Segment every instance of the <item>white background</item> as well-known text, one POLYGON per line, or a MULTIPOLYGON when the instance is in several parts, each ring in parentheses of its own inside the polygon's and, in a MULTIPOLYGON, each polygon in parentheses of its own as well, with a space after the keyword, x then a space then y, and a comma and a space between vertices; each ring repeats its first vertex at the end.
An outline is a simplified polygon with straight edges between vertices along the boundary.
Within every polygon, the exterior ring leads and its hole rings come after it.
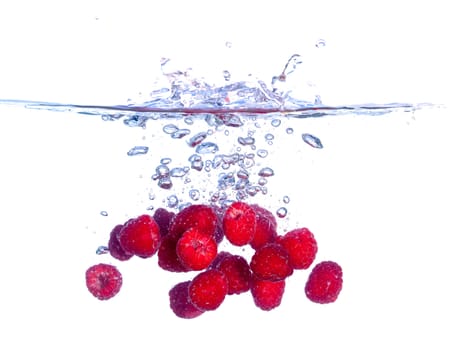
MULTIPOLYGON (((283 122, 297 130, 292 138, 276 129, 278 146, 272 155, 277 176, 269 182, 275 207, 285 193, 290 195, 289 220, 281 220, 281 227, 306 224, 316 235, 320 248, 318 260, 334 259, 343 265, 345 285, 338 301, 331 305, 316 305, 307 301, 302 292, 308 271, 297 272, 288 282, 282 306, 268 314, 255 308, 249 295, 228 298, 220 309, 193 320, 179 320, 168 310, 168 288, 184 278, 159 271, 154 260, 132 260, 119 266, 125 278, 121 294, 107 302, 99 302, 86 291, 83 278, 86 267, 101 261, 115 263, 107 256, 95 256, 94 249, 104 242, 111 227, 145 208, 145 183, 166 148, 152 142, 150 157, 126 157, 127 150, 141 141, 148 143, 157 132, 154 123, 145 130, 127 128, 121 123, 105 123, 95 117, 2 107, 0 133, 1 166, 0 199, 2 214, 0 269, 0 349, 51 348, 67 349, 184 347, 208 349, 244 347, 306 349, 354 349, 427 348, 458 349, 462 344, 460 337, 461 292, 459 251, 461 194, 459 111, 447 107, 415 113, 398 113, 382 117, 341 117, 283 122), (309 132, 321 138, 326 148, 316 151, 300 141, 300 133, 309 132), (100 210, 108 210, 109 217, 99 215, 100 210)), ((125 101, 128 96, 150 86, 160 56, 173 56, 195 64, 207 74, 222 70, 221 58, 245 74, 247 70, 266 77, 278 72, 292 52, 309 56, 318 37, 327 41, 319 73, 310 67, 328 102, 445 102, 449 105, 458 99, 452 82, 459 82, 456 11, 443 2, 397 3, 278 2, 252 6, 245 2, 193 2, 178 2, 138 2, 122 5, 99 2, 39 3, 4 2, 1 6, 0 98, 106 103, 125 101), (232 41, 234 55, 230 58, 223 44, 232 41)), ((167 150, 173 158, 182 156, 182 147, 167 150)))

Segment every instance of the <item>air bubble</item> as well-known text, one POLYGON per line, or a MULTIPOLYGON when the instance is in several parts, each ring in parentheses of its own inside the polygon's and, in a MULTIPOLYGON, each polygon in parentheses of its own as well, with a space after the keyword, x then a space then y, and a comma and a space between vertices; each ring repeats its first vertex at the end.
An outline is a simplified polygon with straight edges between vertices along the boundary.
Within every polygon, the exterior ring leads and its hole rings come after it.
POLYGON ((171 134, 171 137, 175 139, 180 139, 190 134, 190 130, 188 129, 180 129, 175 132, 171 134))
POLYGON ((282 208, 277 209, 276 214, 279 218, 283 218, 286 217, 287 213, 287 209, 284 207, 280 207, 282 208))
POLYGON ((307 133, 303 133, 302 136, 303 141, 309 145, 315 148, 319 148, 319 149, 323 148, 323 146, 320 139, 315 136, 312 135, 307 133))
POLYGON ((156 167, 156 173, 160 178, 169 176, 170 169, 165 165, 164 166, 163 164, 156 167))
POLYGON ((172 159, 170 158, 162 158, 160 161, 161 164, 166 165, 171 163, 172 159))
POLYGON ((173 208, 177 207, 178 203, 179 202, 177 197, 175 195, 171 195, 167 197, 167 205, 169 208, 173 208))
POLYGON ((158 186, 163 189, 171 189, 173 185, 173 184, 170 177, 161 177, 158 182, 158 186))
POLYGON ((178 131, 179 129, 178 127, 172 124, 168 124, 163 127, 163 131, 167 134, 172 134, 178 131))
POLYGON ((290 202, 290 198, 288 196, 284 196, 283 198, 283 202, 286 204, 288 204, 290 202))
POLYGON ((294 131, 293 128, 287 128, 286 131, 287 134, 293 134, 294 131))
POLYGON ((225 80, 225 81, 229 81, 231 77, 231 73, 227 70, 224 70, 223 72, 223 76, 225 80))
POLYGON ((259 177, 258 184, 261 186, 263 186, 267 184, 268 180, 266 178, 262 177, 260 179, 259 177))
POLYGON ((239 144, 244 145, 242 146, 253 145, 255 143, 255 139, 252 137, 238 137, 238 140, 239 144))
POLYGON ((318 48, 322 48, 326 46, 326 41, 323 39, 318 39, 316 43, 316 47, 318 48))
POLYGON ((184 119, 184 123, 188 125, 193 125, 194 121, 192 118, 187 117, 187 118, 184 119))
POLYGON ((188 173, 189 169, 188 167, 175 167, 177 168, 173 168, 170 172, 170 176, 173 177, 182 177, 186 175, 188 173))
POLYGON ((108 212, 106 211, 102 211, 101 210, 100 215, 103 216, 107 217, 108 216, 108 212))
POLYGON ((96 252, 97 255, 101 255, 109 253, 109 251, 108 247, 104 246, 99 246, 96 251, 96 252))
POLYGON ((274 127, 276 127, 280 126, 281 122, 281 120, 279 119, 274 119, 271 121, 271 125, 274 127))
POLYGON ((225 44, 226 47, 228 48, 232 48, 232 43, 230 41, 226 41, 225 44))
POLYGON ((149 149, 147 146, 136 146, 132 148, 127 152, 128 157, 129 156, 142 155, 147 154, 147 153, 149 149))
POLYGON ((210 142, 206 142, 201 144, 196 148, 196 153, 202 154, 206 154, 215 153, 217 152, 219 148, 217 147, 219 146, 214 143, 210 142))
POLYGON ((259 172, 258 175, 262 177, 270 177, 274 175, 274 170, 268 167, 264 167, 266 168, 262 168, 259 172))
POLYGON ((188 143, 190 147, 195 147, 204 141, 207 136, 207 133, 205 132, 200 132, 189 139, 188 143))
POLYGON ((196 201, 200 199, 200 193, 197 189, 193 189, 189 191, 189 197, 194 201, 196 201))
POLYGON ((269 133, 265 135, 265 140, 269 141, 274 140, 274 135, 270 133, 269 133))
POLYGON ((262 158, 264 158, 268 155, 268 151, 263 149, 259 149, 257 152, 257 155, 262 158))
POLYGON ((249 178, 249 174, 246 170, 242 169, 241 169, 236 173, 238 174, 236 174, 238 178, 243 179, 247 179, 249 178))

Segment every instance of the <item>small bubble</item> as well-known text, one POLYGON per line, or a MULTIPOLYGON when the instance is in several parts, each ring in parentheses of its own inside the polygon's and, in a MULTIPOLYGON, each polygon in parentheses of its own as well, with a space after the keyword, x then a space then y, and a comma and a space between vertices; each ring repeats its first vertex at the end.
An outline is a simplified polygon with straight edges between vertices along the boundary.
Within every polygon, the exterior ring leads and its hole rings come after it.
POLYGON ((284 207, 280 207, 282 208, 277 209, 276 214, 279 218, 283 218, 286 217, 287 213, 287 209, 284 207))
POLYGON ((274 127, 276 127, 280 126, 281 122, 281 120, 279 119, 274 119, 271 121, 271 125, 274 127))
POLYGON ((160 178, 164 177, 168 177, 169 176, 170 170, 166 165, 163 164, 156 167, 156 173, 160 178))
POLYGON ((148 198, 148 199, 152 201, 153 200, 156 198, 154 191, 152 189, 149 191, 148 198))
POLYGON ((262 158, 264 158, 268 155, 268 151, 263 149, 259 149, 257 152, 257 155, 262 158))
POLYGON ((290 198, 288 196, 284 196, 283 198, 283 202, 286 204, 288 204, 290 202, 290 198))
POLYGON ((286 131, 287 134, 293 134, 294 131, 293 128, 287 128, 286 131))
POLYGON ((255 139, 252 137, 238 137, 238 140, 239 144, 244 145, 242 146, 253 145, 255 143, 255 139))
POLYGON ((227 42, 226 40, 225 45, 227 48, 231 48, 232 46, 232 42, 228 41, 227 42))
POLYGON ((168 124, 163 127, 163 131, 167 134, 172 134, 178 131, 179 130, 178 127, 172 124, 168 124))
POLYGON ((173 208, 177 207, 178 203, 179 202, 177 197, 175 195, 171 195, 167 197, 167 205, 169 208, 173 208))
POLYGON ((127 152, 128 157, 129 156, 142 155, 147 154, 147 153, 149 149, 147 146, 136 146, 132 148, 127 152))
POLYGON ((189 197, 194 201, 196 201, 200 199, 200 193, 197 189, 193 189, 189 191, 189 197))
POLYGON ((152 206, 148 206, 146 209, 146 210, 151 211, 155 210, 154 209, 154 206, 150 205, 152 206))
POLYGON ((268 180, 266 178, 262 177, 260 177, 258 181, 258 184, 261 186, 263 186, 267 184, 268 180))
POLYGON ((186 175, 189 170, 189 168, 185 167, 175 167, 177 168, 173 168, 170 172, 170 176, 173 177, 182 177, 186 175))
POLYGON ((307 133, 303 133, 302 136, 303 141, 309 145, 315 148, 319 148, 319 149, 323 148, 323 146, 320 139, 315 136, 312 135, 307 133))
POLYGON ((238 174, 236 174, 239 179, 247 179, 249 178, 249 174, 246 170, 242 169, 241 169, 236 173, 238 174))
POLYGON ((168 177, 163 177, 158 180, 158 186, 163 189, 168 189, 172 188, 173 184, 170 177, 166 176, 168 177))
POLYGON ((262 168, 259 172, 258 175, 262 177, 270 177, 274 175, 274 170, 268 167, 264 167, 266 168, 262 168))
POLYGON ((192 125, 194 122, 192 118, 188 117, 184 119, 185 124, 190 125, 192 125))
POLYGON ((265 140, 269 141, 274 140, 274 135, 270 133, 269 133, 265 135, 265 140))
POLYGON ((205 132, 199 132, 199 133, 193 136, 189 139, 188 143, 190 147, 195 147, 204 141, 207 136, 207 133, 205 132))
POLYGON ((108 216, 108 212, 106 211, 102 211, 101 210, 100 215, 103 216, 107 217, 108 216))
POLYGON ((162 158, 160 161, 161 164, 166 165, 171 163, 172 159, 170 158, 162 158))
POLYGON ((316 47, 318 48, 322 48, 326 46, 326 41, 323 39, 318 39, 316 43, 316 47))
POLYGON ((214 143, 210 142, 206 142, 197 146, 196 151, 196 153, 203 154, 215 153, 217 152, 219 148, 217 147, 219 146, 214 143))
POLYGON ((227 70, 224 70, 223 72, 223 76, 225 80, 225 81, 229 81, 231 77, 231 73, 227 70))
POLYGON ((171 137, 175 139, 180 139, 184 137, 185 136, 190 134, 190 130, 188 129, 178 129, 177 131, 171 134, 171 137))
POLYGON ((99 246, 96 251, 96 254, 99 255, 107 254, 109 251, 108 247, 104 246, 99 246))

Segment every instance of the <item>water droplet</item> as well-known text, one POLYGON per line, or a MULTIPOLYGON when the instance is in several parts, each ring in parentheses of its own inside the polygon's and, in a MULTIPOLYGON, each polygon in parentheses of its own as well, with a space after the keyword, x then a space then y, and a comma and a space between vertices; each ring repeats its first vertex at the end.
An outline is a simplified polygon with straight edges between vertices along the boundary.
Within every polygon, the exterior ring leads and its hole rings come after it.
POLYGON ((188 142, 189 146, 194 147, 195 147, 204 141, 207 136, 207 133, 205 132, 199 132, 199 133, 191 137, 188 142))
POLYGON ((271 125, 274 127, 278 127, 281 123, 281 120, 279 119, 274 119, 271 121, 271 125))
POLYGON ((178 131, 179 129, 178 127, 172 124, 168 124, 163 127, 163 131, 167 134, 172 134, 178 131))
POLYGON ((283 202, 286 204, 288 204, 290 202, 290 198, 288 196, 284 196, 283 198, 283 202))
POLYGON ((263 149, 259 149, 257 152, 257 155, 262 158, 264 158, 268 155, 268 151, 263 149))
POLYGON ((127 154, 128 156, 143 155, 147 153, 149 149, 147 146, 136 146, 132 148, 127 152, 127 154))
POLYGON ((104 246, 99 246, 96 251, 96 254, 99 255, 107 254, 109 251, 108 247, 104 246))
POLYGON ((209 142, 205 142, 197 146, 196 151, 196 153, 203 154, 216 153, 218 150, 218 145, 214 144, 216 143, 209 142))
POLYGON ((318 39, 316 43, 316 47, 318 48, 322 48, 326 46, 326 41, 323 39, 318 39))
POLYGON ((231 73, 227 70, 224 70, 223 72, 223 76, 225 80, 225 81, 229 81, 231 77, 231 73))
POLYGON ((100 215, 107 217, 108 216, 108 212, 106 211, 102 211, 101 210, 100 215))
POLYGON ((171 195, 167 197, 167 205, 169 208, 173 208, 177 207, 179 201, 177 197, 175 195, 171 195))
POLYGON ((255 139, 251 137, 238 137, 238 143, 244 146, 249 145, 253 145, 255 143, 255 139))
POLYGON ((274 170, 268 167, 264 167, 266 168, 262 168, 259 172, 258 175, 262 177, 270 177, 274 175, 274 170))
POLYGON ((190 130, 188 129, 178 129, 177 131, 171 134, 171 137, 175 139, 180 139, 184 137, 185 136, 190 134, 190 130))
POLYGON ((196 201, 200 199, 200 193, 197 189, 193 189, 189 191, 189 196, 192 200, 196 201))
POLYGON ((315 148, 319 148, 319 149, 323 148, 323 146, 320 139, 315 136, 312 135, 307 133, 305 133, 301 135, 304 142, 315 148))
POLYGON ((286 131, 287 134, 293 134, 294 131, 293 128, 287 128, 286 131))
POLYGON ((287 213, 287 209, 284 207, 280 207, 282 208, 277 209, 276 214, 279 218, 283 218, 286 217, 287 213))

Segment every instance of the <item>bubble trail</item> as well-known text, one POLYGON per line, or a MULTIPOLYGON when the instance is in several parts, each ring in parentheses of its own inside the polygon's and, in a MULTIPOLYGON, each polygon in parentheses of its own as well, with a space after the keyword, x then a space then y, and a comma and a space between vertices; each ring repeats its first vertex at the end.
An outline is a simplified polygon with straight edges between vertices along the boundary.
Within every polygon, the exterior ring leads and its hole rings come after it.
POLYGON ((303 141, 313 147, 316 148, 322 149, 323 147, 323 146, 320 139, 313 135, 307 133, 303 133, 302 136, 303 141))

